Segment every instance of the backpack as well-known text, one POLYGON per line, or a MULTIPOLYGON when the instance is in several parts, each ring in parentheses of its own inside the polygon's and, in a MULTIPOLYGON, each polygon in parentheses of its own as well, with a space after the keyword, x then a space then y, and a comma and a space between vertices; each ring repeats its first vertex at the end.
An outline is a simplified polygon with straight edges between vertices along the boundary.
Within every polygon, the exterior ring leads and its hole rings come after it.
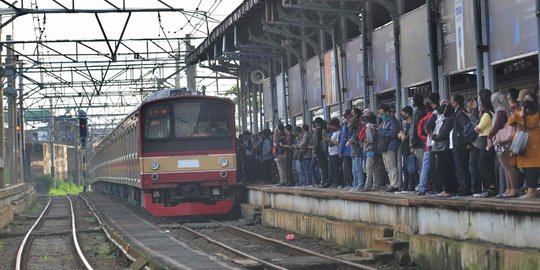
POLYGON ((410 154, 407 158, 407 163, 406 170, 409 175, 412 174, 416 173, 418 170, 418 162, 417 158, 415 154, 410 154))

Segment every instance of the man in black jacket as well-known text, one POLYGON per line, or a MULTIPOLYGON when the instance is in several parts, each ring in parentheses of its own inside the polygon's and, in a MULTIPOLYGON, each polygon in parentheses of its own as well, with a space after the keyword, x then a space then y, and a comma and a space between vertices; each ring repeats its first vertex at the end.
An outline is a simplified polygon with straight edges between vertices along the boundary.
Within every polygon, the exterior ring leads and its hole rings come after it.
POLYGON ((420 173, 422 169, 422 163, 424 151, 424 143, 418 135, 418 124, 422 118, 426 115, 426 110, 423 101, 423 96, 416 94, 413 98, 413 104, 414 108, 411 125, 408 136, 409 140, 410 151, 415 155, 418 162, 417 168, 420 173))
POLYGON ((326 151, 326 146, 323 138, 326 133, 326 122, 322 118, 318 117, 313 121, 314 130, 312 140, 312 157, 310 167, 312 176, 314 181, 322 185, 326 184, 328 177, 328 163, 326 151))
POLYGON ((471 185, 469 180, 468 159, 467 145, 465 140, 464 131, 465 127, 470 121, 464 109, 464 96, 457 94, 452 97, 452 105, 455 117, 454 119, 452 137, 452 151, 454 158, 454 163, 456 171, 456 175, 458 184, 458 189, 457 196, 466 196, 470 195, 471 189, 471 185))

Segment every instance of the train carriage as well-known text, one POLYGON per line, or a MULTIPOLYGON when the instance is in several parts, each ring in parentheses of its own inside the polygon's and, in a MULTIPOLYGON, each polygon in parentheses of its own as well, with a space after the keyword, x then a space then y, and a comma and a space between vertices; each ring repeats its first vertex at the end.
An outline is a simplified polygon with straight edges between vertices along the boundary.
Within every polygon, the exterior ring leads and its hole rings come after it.
POLYGON ((231 100, 222 98, 188 94, 189 92, 181 90, 163 90, 148 98, 96 147, 90 161, 90 182, 94 190, 112 193, 132 203, 140 205, 156 216, 176 216, 222 214, 230 212, 234 205, 234 191, 236 183, 235 130, 234 105, 231 100))

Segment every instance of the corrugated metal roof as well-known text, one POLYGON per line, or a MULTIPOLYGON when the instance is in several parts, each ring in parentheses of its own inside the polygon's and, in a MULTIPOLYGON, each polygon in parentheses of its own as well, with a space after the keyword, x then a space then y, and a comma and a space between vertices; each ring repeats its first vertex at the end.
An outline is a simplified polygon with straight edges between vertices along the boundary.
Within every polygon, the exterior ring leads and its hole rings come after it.
POLYGON ((243 17, 247 15, 252 8, 260 4, 264 4, 264 0, 246 0, 223 20, 195 50, 195 51, 188 55, 186 59, 186 64, 196 64, 200 58, 206 58, 206 52, 214 43, 217 40, 232 26, 236 23, 243 17))

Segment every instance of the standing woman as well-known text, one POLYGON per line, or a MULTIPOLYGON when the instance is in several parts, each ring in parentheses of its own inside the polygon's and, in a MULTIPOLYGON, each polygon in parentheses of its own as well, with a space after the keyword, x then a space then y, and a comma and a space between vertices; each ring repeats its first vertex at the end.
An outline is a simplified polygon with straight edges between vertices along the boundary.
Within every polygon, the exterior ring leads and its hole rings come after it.
POLYGON ((517 166, 524 171, 526 182, 528 189, 526 194, 522 198, 535 198, 539 195, 537 190, 540 166, 540 120, 538 99, 536 95, 529 93, 524 96, 522 103, 522 110, 510 116, 508 121, 509 125, 517 125, 519 130, 525 130, 529 133, 524 155, 517 155, 517 166))
POLYGON ((479 134, 480 145, 479 162, 481 165, 479 169, 480 177, 482 184, 483 192, 472 195, 475 197, 490 197, 495 196, 495 153, 493 149, 488 148, 487 142, 489 134, 491 131, 492 125, 492 121, 494 114, 494 109, 491 100, 492 91, 484 89, 479 92, 479 99, 481 103, 481 114, 480 121, 474 130, 479 134))
POLYGON ((519 195, 517 183, 519 175, 519 173, 516 167, 510 164, 510 150, 509 150, 512 139, 510 136, 509 140, 503 139, 506 141, 497 141, 497 134, 500 132, 504 134, 508 130, 505 130, 511 111, 507 98, 504 94, 497 92, 491 98, 495 111, 495 119, 493 123, 492 129, 488 136, 488 146, 494 146, 499 161, 505 172, 506 186, 505 192, 497 196, 497 198, 505 198, 516 197, 519 195))

